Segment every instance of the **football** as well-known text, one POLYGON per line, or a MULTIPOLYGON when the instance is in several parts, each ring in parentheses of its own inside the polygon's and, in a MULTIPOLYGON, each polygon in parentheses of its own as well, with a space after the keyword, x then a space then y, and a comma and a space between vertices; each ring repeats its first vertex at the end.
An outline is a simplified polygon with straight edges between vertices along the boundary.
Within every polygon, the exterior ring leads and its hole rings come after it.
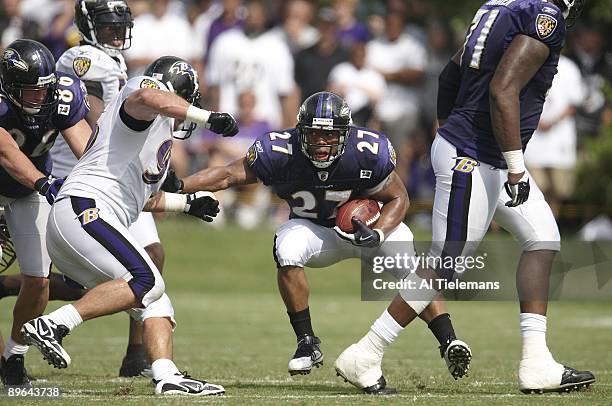
POLYGON ((351 200, 339 207, 336 219, 336 224, 343 232, 350 233, 354 233, 355 229, 351 220, 354 217, 360 220, 371 228, 373 227, 380 216, 380 210, 378 202, 372 199, 358 199, 354 200, 351 200))

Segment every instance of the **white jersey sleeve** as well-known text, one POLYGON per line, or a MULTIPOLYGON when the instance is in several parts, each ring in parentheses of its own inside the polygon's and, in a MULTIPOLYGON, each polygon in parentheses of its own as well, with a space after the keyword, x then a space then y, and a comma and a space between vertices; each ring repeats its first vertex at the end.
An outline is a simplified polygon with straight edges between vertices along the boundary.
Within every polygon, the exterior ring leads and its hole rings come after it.
MULTIPOLYGON (((83 45, 68 49, 58 60, 56 64, 56 71, 74 74, 85 82, 90 96, 98 97, 103 101, 105 106, 117 95, 127 80, 126 65, 121 54, 115 59, 98 48, 88 45, 83 45)), ((53 175, 60 177, 67 176, 77 162, 68 145, 62 137, 58 137, 50 152, 53 163, 53 175)))

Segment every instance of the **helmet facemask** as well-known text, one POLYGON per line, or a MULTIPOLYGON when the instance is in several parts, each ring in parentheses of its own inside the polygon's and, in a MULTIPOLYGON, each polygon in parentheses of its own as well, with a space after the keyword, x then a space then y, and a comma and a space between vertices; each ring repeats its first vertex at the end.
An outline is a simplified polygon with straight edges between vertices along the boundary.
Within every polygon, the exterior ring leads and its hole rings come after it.
POLYGON ((124 1, 119 0, 106 2, 101 5, 96 4, 93 9, 87 7, 87 1, 81 1, 78 13, 85 16, 86 23, 86 27, 79 26, 84 24, 78 24, 84 42, 102 49, 111 56, 116 56, 122 51, 128 49, 131 45, 133 22, 131 11, 124 1))
POLYGON ((315 167, 322 169, 329 167, 344 151, 348 134, 348 126, 333 126, 333 119, 319 118, 314 118, 311 125, 298 124, 297 128, 299 133, 301 146, 303 152, 315 167))
POLYGON ((31 84, 15 83, 3 84, 4 91, 9 99, 27 115, 34 116, 47 116, 50 112, 54 110, 58 102, 57 86, 55 73, 45 77, 40 77, 37 84, 31 84))

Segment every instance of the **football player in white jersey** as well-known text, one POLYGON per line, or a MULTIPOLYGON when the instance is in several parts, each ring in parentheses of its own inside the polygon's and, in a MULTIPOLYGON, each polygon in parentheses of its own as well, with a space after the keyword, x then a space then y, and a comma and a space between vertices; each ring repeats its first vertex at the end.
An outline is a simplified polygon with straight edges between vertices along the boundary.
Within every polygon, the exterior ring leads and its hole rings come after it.
MULTIPOLYGON (((91 109, 87 117, 90 127, 94 127, 104 108, 119 92, 127 80, 127 69, 121 51, 129 48, 131 44, 131 30, 133 26, 133 20, 130 9, 124 0, 78 0, 75 7, 75 22, 82 39, 81 44, 66 51, 57 61, 57 70, 75 74, 84 82, 90 95, 91 109)), ((140 217, 130 226, 130 230, 161 272, 163 267, 165 257, 152 214, 143 212, 140 217)), ((130 328, 128 346, 118 376, 128 377, 140 375, 143 370, 150 367, 142 343, 142 328, 130 318, 130 328)), ((53 175, 60 177, 66 177, 77 163, 66 142, 59 142, 53 147, 51 154, 53 161, 53 175)))
POLYGON ((66 368, 72 360, 60 344, 66 334, 84 321, 124 310, 143 325, 143 340, 151 365, 156 394, 216 395, 225 393, 223 387, 190 377, 179 371, 172 360, 172 332, 175 326, 174 312, 161 275, 149 256, 128 228, 138 217, 142 210, 183 212, 210 222, 218 211, 218 202, 211 193, 182 194, 158 192, 167 174, 174 130, 182 120, 182 131, 187 138, 199 123, 224 136, 234 136, 238 131, 236 122, 229 114, 206 111, 195 106, 199 96, 196 71, 186 61, 173 57, 162 57, 149 66, 144 76, 132 78, 114 100, 105 109, 82 157, 66 180, 51 209, 47 230, 48 253, 58 268, 69 277, 89 289, 87 294, 73 304, 68 304, 49 314, 29 321, 22 330, 27 342, 39 348, 45 359, 58 368, 66 368))

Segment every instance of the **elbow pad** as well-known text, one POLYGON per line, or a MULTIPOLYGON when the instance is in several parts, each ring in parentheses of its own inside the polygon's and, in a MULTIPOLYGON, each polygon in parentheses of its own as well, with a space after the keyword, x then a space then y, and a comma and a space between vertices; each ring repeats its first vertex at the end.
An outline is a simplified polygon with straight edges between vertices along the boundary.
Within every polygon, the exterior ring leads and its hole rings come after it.
POLYGON ((439 84, 437 102, 437 119, 447 119, 453 108, 459 89, 461 77, 460 67, 454 62, 451 59, 440 74, 438 84, 439 84))

